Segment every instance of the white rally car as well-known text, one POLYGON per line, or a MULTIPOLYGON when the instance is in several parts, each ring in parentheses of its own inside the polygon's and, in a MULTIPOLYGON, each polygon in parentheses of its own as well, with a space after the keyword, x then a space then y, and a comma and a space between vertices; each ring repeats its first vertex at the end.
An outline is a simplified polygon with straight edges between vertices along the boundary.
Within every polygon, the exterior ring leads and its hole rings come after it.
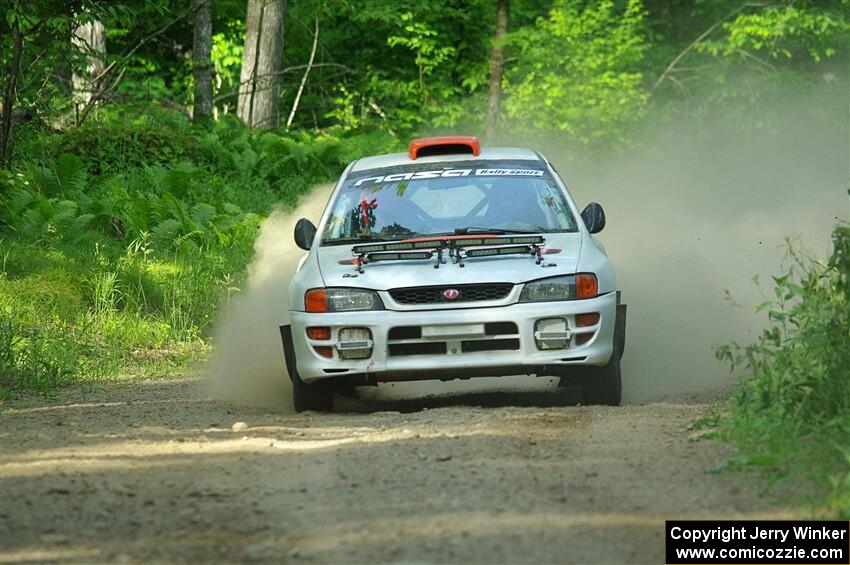
POLYGON ((307 253, 289 287, 290 324, 280 327, 286 364, 294 389, 295 410, 332 410, 334 390, 386 382, 433 379, 445 380, 483 376, 532 375, 561 377, 561 383, 582 385, 585 403, 617 405, 621 402, 621 360, 625 339, 625 304, 621 306, 613 269, 602 245, 591 236, 604 228, 606 218, 600 205, 591 202, 581 214, 556 170, 539 152, 523 148, 481 148, 477 137, 445 136, 413 140, 407 153, 366 157, 347 166, 331 195, 318 227, 303 218, 295 227, 295 242, 307 253))

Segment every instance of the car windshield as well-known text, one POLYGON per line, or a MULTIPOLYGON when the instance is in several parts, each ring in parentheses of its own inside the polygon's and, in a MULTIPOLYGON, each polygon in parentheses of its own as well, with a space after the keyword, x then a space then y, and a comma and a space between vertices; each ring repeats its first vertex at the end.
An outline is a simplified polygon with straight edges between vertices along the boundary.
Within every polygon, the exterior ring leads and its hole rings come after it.
POLYGON ((334 202, 322 239, 325 244, 394 239, 458 233, 479 233, 489 231, 500 233, 536 233, 577 231, 576 221, 561 190, 541 163, 532 161, 477 161, 473 163, 461 162, 414 165, 359 171, 346 179, 334 202))

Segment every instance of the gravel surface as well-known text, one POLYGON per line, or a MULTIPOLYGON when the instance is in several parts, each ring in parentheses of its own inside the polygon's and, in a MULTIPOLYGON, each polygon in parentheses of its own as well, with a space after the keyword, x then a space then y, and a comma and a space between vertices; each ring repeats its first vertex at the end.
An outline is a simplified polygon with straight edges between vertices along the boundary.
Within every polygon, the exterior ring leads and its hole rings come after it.
POLYGON ((1 562, 290 562, 663 563, 663 525, 665 518, 789 518, 804 515, 802 509, 785 505, 750 472, 713 472, 735 454, 728 445, 699 440, 690 425, 711 408, 703 398, 619 407, 507 406, 504 399, 490 400, 488 406, 468 406, 469 397, 427 404, 373 404, 347 413, 286 415, 209 400, 198 380, 172 380, 110 386, 97 391, 63 390, 54 400, 6 403, 0 416, 0 552, 1 562))

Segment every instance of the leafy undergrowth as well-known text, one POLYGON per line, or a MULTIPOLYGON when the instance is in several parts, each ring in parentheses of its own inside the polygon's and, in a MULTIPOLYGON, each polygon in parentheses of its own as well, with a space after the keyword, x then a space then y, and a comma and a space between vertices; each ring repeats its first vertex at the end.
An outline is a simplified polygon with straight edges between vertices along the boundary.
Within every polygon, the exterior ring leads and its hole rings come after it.
POLYGON ((210 129, 193 126, 182 115, 146 108, 142 111, 128 107, 102 111, 85 126, 63 132, 40 129, 20 130, 11 169, 0 172, 0 398, 25 389, 47 393, 59 385, 75 381, 113 378, 136 372, 151 376, 179 373, 207 352, 215 313, 239 291, 260 221, 276 205, 293 205, 310 186, 333 179, 355 155, 395 150, 396 140, 383 134, 291 136, 277 131, 253 132, 234 119, 222 119, 210 129))
POLYGON ((812 481, 825 495, 827 513, 850 520, 850 227, 844 225, 836 228, 833 234, 834 251, 828 262, 819 262, 789 244, 790 269, 782 276, 774 277, 774 298, 760 305, 757 310, 768 312, 769 326, 754 343, 744 346, 734 343, 717 348, 717 357, 735 367, 743 367, 747 374, 733 398, 729 417, 721 426, 722 433, 737 443, 744 454, 733 466, 759 466, 777 480, 803 478, 812 481))

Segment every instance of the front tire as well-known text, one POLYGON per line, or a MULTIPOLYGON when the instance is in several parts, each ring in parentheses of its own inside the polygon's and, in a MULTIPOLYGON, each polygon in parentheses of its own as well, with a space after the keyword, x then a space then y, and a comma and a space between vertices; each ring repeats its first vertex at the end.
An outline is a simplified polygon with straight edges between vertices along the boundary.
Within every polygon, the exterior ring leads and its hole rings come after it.
POLYGON ((298 373, 290 325, 280 326, 285 363, 293 388, 293 404, 296 412, 301 412, 309 410, 318 411, 333 411, 333 388, 329 383, 320 381, 313 384, 309 384, 302 381, 298 373))
POLYGON ((331 386, 326 383, 319 382, 312 384, 304 383, 297 375, 293 375, 293 401, 295 412, 301 412, 309 410, 318 411, 329 412, 333 410, 333 390, 331 386))
POLYGON ((614 347, 610 361, 603 367, 588 367, 584 376, 583 389, 584 403, 588 405, 599 405, 620 406, 622 399, 621 356, 619 340, 615 340, 614 347))

